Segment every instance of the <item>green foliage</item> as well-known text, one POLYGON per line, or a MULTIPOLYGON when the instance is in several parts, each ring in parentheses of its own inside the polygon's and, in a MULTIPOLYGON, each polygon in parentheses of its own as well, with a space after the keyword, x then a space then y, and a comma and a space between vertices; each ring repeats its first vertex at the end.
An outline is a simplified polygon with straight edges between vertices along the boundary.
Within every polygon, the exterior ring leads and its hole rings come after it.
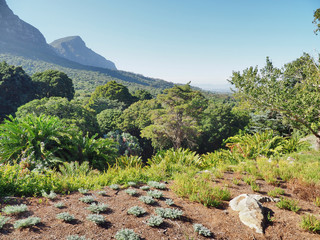
POLYGON ((314 16, 313 14, 314 18, 313 22, 316 26, 316 29, 314 31, 315 34, 317 35, 320 30, 320 9, 318 9, 314 12, 314 16))
POLYGON ((50 194, 47 194, 43 189, 41 192, 43 197, 47 198, 51 200, 53 200, 57 198, 57 194, 53 191, 51 189, 50 194))
POLYGON ((166 205, 170 206, 173 205, 174 205, 174 201, 171 199, 166 199, 165 201, 166 205))
POLYGON ((113 132, 109 132, 105 137, 111 139, 119 144, 117 145, 118 149, 118 150, 121 155, 138 155, 141 153, 141 149, 137 138, 128 133, 121 133, 120 131, 117 131, 113 132))
POLYGON ((0 214, 0 231, 6 223, 10 220, 10 217, 1 216, 0 214))
POLYGON ((120 185, 116 184, 113 184, 109 186, 111 189, 115 190, 119 190, 120 189, 120 185))
POLYGON ((0 62, 0 121, 7 115, 14 114, 18 107, 34 99, 35 98, 34 93, 34 87, 30 77, 27 75, 21 67, 10 66, 5 62, 0 62))
POLYGON ((134 207, 129 208, 127 212, 127 213, 138 217, 144 214, 145 213, 146 213, 145 209, 141 208, 143 207, 136 206, 132 206, 134 207))
POLYGON ((314 205, 318 207, 320 207, 320 197, 316 197, 314 200, 314 205))
POLYGON ((58 214, 57 213, 56 218, 64 221, 65 222, 71 222, 75 220, 75 218, 72 214, 71 216, 68 212, 63 212, 58 214))
POLYGON ((193 228, 195 232, 196 232, 200 235, 202 235, 206 237, 210 237, 212 234, 210 230, 202 225, 203 224, 193 224, 193 228))
POLYGON ((92 240, 87 238, 84 236, 74 235, 70 235, 65 239, 70 240, 92 240))
POLYGON ((100 225, 106 222, 105 218, 104 217, 104 216, 97 214, 91 214, 87 216, 87 218, 88 220, 93 222, 97 224, 98 225, 100 225))
POLYGON ((149 100, 153 98, 150 92, 149 92, 145 90, 138 90, 134 92, 133 97, 135 97, 138 101, 145 100, 149 100))
POLYGON ((148 196, 155 198, 157 198, 158 199, 163 197, 163 192, 156 190, 151 190, 147 192, 148 196))
POLYGON ((162 190, 166 189, 166 185, 164 183, 160 183, 156 181, 148 181, 148 185, 153 188, 162 189, 162 190))
POLYGON ((157 227, 161 225, 163 223, 164 219, 160 216, 155 215, 151 215, 147 221, 147 224, 152 227, 157 227))
POLYGON ((12 214, 17 214, 22 213, 28 211, 28 209, 27 205, 23 204, 19 205, 9 205, 3 208, 2 207, 2 212, 3 212, 9 215, 12 214))
POLYGON ((300 224, 303 229, 309 231, 313 233, 320 233, 320 220, 318 220, 315 216, 310 214, 305 214, 307 215, 302 216, 302 219, 300 224))
POLYGON ((142 161, 141 157, 137 156, 123 155, 125 156, 121 156, 116 159, 116 163, 115 166, 119 168, 136 167, 142 167, 142 161))
POLYGON ((164 94, 159 94, 156 99, 161 103, 162 107, 161 109, 157 109, 152 111, 151 119, 153 123, 142 130, 142 137, 146 137, 147 139, 151 139, 153 146, 162 149, 170 147, 174 147, 176 149, 183 147, 193 147, 197 145, 195 141, 199 135, 201 130, 199 123, 202 113, 207 104, 207 101, 203 95, 198 91, 193 91, 189 84, 182 86, 175 86, 171 89, 165 90, 164 94))
POLYGON ((37 217, 28 217, 28 218, 20 220, 17 220, 14 224, 14 228, 17 229, 21 228, 30 227, 36 225, 41 222, 41 218, 37 217))
POLYGON ((126 189, 125 191, 128 195, 133 196, 137 195, 137 191, 134 189, 126 189))
POLYGON ((95 202, 95 199, 91 196, 86 196, 79 198, 79 201, 86 203, 91 203, 95 202))
POLYGON ((138 183, 134 182, 131 181, 126 184, 131 187, 135 187, 138 185, 136 184, 138 183))
POLYGON ((297 212, 301 209, 298 205, 298 202, 292 199, 293 200, 291 200, 287 198, 281 198, 279 202, 276 203, 276 206, 282 209, 291 210, 289 211, 297 212))
POLYGON ((124 228, 126 229, 122 229, 118 231, 117 232, 115 236, 115 239, 118 240, 138 240, 140 239, 139 235, 136 234, 133 230, 129 229, 128 229, 124 228))
POLYGON ((275 188, 275 189, 269 191, 267 194, 272 197, 279 197, 280 195, 284 195, 285 191, 283 189, 279 188, 275 188))
POLYGON ((142 196, 138 198, 140 199, 139 200, 143 201, 142 202, 150 205, 155 203, 155 199, 154 201, 153 197, 149 196, 142 196))
POLYGON ((52 97, 61 97, 66 98, 70 101, 74 96, 75 91, 73 86, 72 79, 69 78, 65 73, 55 70, 47 70, 45 71, 40 73, 36 73, 32 75, 32 80, 36 88, 36 94, 37 98, 52 97))
POLYGON ((94 213, 97 213, 104 212, 108 209, 108 205, 103 203, 95 204, 97 203, 93 203, 88 207, 87 208, 88 210, 94 213))
POLYGON ((59 118, 68 126, 74 124, 84 133, 89 132, 91 136, 99 131, 99 126, 95 116, 93 112, 85 108, 78 102, 74 100, 68 102, 67 98, 55 97, 36 99, 23 105, 18 108, 16 115, 18 118, 22 118, 28 114, 33 114, 39 116, 42 114, 48 115, 55 116, 59 118))
POLYGON ((85 195, 90 191, 88 189, 80 188, 78 189, 79 193, 80 193, 84 195, 85 195))
POLYGON ((141 186, 140 189, 144 191, 147 191, 151 188, 148 186, 141 186))
POLYGON ((25 165, 32 169, 33 168, 38 168, 53 167, 57 165, 69 150, 71 144, 72 136, 76 134, 75 129, 66 127, 60 119, 56 117, 41 115, 39 117, 32 115, 26 115, 25 117, 16 119, 11 116, 0 125, 0 161, 12 163, 15 161, 20 162, 20 161, 25 162, 25 165))
POLYGON ((173 208, 156 208, 156 211, 155 209, 156 214, 163 218, 175 219, 180 218, 183 214, 184 212, 181 210, 173 208))
POLYGON ((63 202, 59 202, 54 205, 56 208, 62 209, 66 206, 65 205, 63 202))
POLYGON ((122 110, 118 109, 105 109, 97 115, 97 120, 100 130, 101 133, 103 134, 107 134, 108 132, 116 130, 118 125, 120 121, 120 117, 122 113, 122 110))
POLYGON ((79 164, 79 162, 63 162, 60 166, 59 164, 59 169, 60 173, 64 176, 76 177, 77 176, 85 176, 89 175, 92 170, 90 166, 88 161, 86 161, 79 164))
POLYGON ((97 192, 98 195, 105 196, 107 195, 107 192, 103 190, 104 191, 101 191, 97 192))
MULTIPOLYGON (((101 97, 94 100, 93 104, 90 104, 90 109, 94 110, 94 112, 98 115, 100 115, 103 111, 108 110, 115 110, 115 114, 119 111, 123 110, 126 106, 126 104, 117 100, 112 100, 108 98, 101 97)), ((102 114, 102 121, 103 119, 106 114, 102 114)), ((108 117, 107 115, 106 117, 108 117)), ((111 131, 110 129, 109 131, 111 131)))

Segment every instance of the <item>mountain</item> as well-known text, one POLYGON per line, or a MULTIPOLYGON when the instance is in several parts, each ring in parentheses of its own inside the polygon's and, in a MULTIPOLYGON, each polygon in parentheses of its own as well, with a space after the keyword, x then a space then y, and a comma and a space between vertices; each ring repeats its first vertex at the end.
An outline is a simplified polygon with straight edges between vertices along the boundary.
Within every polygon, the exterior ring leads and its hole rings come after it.
MULTIPOLYGON (((47 44, 45 38, 39 30, 17 17, 8 6, 5 0, 0 0, 0 61, 5 61, 9 64, 23 67, 28 74, 32 74, 36 72, 41 72, 50 69, 62 71, 69 75, 72 79, 76 90, 82 92, 88 93, 93 91, 97 86, 105 84, 109 81, 114 80, 122 84, 127 86, 131 89, 145 89, 152 92, 159 92, 164 89, 172 87, 173 83, 158 79, 146 77, 140 74, 116 70, 116 68, 111 61, 110 68, 84 65, 61 56, 61 53, 57 53, 57 48, 47 44)), ((70 50, 70 54, 77 55, 83 55, 88 52, 92 55, 93 51, 87 48, 80 37, 73 37, 70 39, 65 39, 59 42, 69 42, 69 46, 63 48, 70 50), (81 47, 71 51, 70 47, 81 47)), ((57 41, 51 45, 59 45, 57 41)), ((101 62, 108 63, 108 60, 101 62)))
POLYGON ((69 60, 85 65, 98 67, 111 69, 116 71, 116 67, 114 63, 106 59, 92 50, 88 48, 83 40, 78 36, 71 36, 56 40, 50 44, 55 50, 57 54, 69 60))

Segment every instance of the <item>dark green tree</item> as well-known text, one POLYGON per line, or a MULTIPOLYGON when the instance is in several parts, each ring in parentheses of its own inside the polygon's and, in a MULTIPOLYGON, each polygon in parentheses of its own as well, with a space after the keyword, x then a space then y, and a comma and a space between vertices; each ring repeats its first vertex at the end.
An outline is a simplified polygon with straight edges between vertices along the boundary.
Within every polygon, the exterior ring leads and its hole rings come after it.
POLYGON ((30 77, 27 75, 21 67, 10 66, 5 62, 1 62, 0 65, 0 120, 4 118, 5 116, 10 114, 14 114, 19 106, 24 104, 30 101, 35 98, 34 91, 34 87, 30 77))
POLYGON ((123 112, 119 109, 106 109, 97 115, 97 120, 100 128, 100 132, 103 134, 107 134, 108 132, 116 130, 118 125, 120 122, 120 117, 122 113, 123 112))
POLYGON ((151 94, 152 93, 147 92, 149 91, 143 90, 138 90, 134 92, 133 97, 135 97, 139 100, 149 100, 153 98, 151 94))
POLYGON ((32 80, 34 83, 36 87, 37 98, 52 97, 63 97, 68 99, 69 100, 73 99, 75 92, 72 81, 65 73, 59 71, 53 70, 46 70, 46 71, 38 73, 36 73, 32 76, 32 80))

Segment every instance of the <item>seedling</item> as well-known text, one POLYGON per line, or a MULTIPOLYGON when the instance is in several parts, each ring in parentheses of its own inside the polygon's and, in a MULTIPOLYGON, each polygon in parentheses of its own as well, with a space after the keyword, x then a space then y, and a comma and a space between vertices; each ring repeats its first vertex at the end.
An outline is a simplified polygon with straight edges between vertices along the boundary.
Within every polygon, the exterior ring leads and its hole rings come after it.
POLYGON ((133 206, 135 207, 130 207, 132 208, 128 209, 127 213, 133 215, 137 216, 138 217, 144 214, 145 213, 146 213, 145 209, 142 209, 144 208, 137 206, 133 206))

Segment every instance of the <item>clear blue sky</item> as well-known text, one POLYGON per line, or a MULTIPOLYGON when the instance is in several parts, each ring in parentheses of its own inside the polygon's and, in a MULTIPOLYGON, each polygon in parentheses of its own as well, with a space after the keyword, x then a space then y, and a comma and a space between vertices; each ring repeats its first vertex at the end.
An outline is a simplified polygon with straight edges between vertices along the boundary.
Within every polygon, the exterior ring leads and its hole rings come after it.
POLYGON ((118 69, 129 71, 178 83, 186 83, 190 81, 192 85, 210 88, 219 88, 227 84, 226 79, 230 77, 234 70, 238 71, 250 66, 263 66, 266 56, 270 56, 275 65, 279 67, 286 63, 295 59, 305 52, 315 55, 320 49, 320 36, 314 35, 313 12, 320 7, 320 0, 7 0, 9 7, 22 19, 36 27, 44 34, 48 43, 62 37, 78 35, 86 42, 87 46, 115 63, 118 69))

